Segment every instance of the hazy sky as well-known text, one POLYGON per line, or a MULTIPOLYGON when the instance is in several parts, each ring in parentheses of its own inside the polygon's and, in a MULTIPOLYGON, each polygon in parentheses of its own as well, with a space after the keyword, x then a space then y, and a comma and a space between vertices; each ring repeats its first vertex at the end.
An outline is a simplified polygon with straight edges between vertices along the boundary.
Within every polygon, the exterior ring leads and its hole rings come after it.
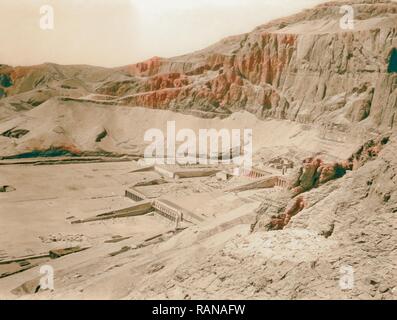
POLYGON ((53 62, 63 64, 87 64, 105 66, 119 66, 137 62, 155 56, 169 57, 186 53, 206 47, 226 36, 247 32, 271 19, 291 14, 325 1, 321 0, 0 0, 0 27, 1 33, 0 64, 21 65, 31 65, 46 62, 53 62), (54 30, 44 30, 40 29, 40 7, 47 4, 54 8, 54 30))

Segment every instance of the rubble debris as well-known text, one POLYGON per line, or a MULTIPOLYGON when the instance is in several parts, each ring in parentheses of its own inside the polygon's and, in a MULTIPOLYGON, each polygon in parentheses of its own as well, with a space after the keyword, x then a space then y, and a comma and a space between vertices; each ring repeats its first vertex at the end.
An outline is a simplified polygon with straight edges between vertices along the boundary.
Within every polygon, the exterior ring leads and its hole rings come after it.
POLYGON ((130 207, 119 210, 112 211, 105 213, 97 215, 97 216, 85 219, 72 221, 71 224, 77 224, 97 221, 118 218, 138 216, 146 214, 153 211, 152 205, 151 201, 141 201, 140 203, 130 207))
POLYGON ((19 265, 22 267, 30 265, 30 262, 25 260, 23 260, 19 262, 19 265))
POLYGON ((129 246, 125 246, 120 249, 120 250, 110 253, 110 254, 108 255, 113 257, 126 252, 130 250, 132 248, 129 246))
POLYGON ((36 255, 13 258, 6 260, 0 261, 0 278, 7 277, 17 273, 23 272, 27 270, 37 266, 49 260, 49 254, 42 254, 40 255, 36 255))
POLYGON ((25 295, 38 293, 40 290, 40 277, 33 279, 26 282, 16 288, 11 291, 11 293, 17 296, 21 296, 25 295))
POLYGON ((112 238, 112 239, 104 241, 104 243, 116 243, 126 240, 130 239, 132 237, 123 237, 119 236, 115 236, 113 237, 112 238))
POLYGON ((285 212, 279 215, 275 216, 273 216, 270 222, 265 228, 268 230, 282 230, 290 221, 292 217, 296 215, 301 211, 303 210, 305 206, 305 202, 303 197, 297 197, 294 201, 292 205, 285 210, 285 212))
POLYGON ((352 170, 355 170, 362 166, 367 162, 376 158, 385 145, 389 142, 391 136, 387 134, 379 137, 376 139, 372 139, 367 142, 354 153, 348 160, 349 164, 352 168, 352 170))
POLYGON ((160 179, 154 179, 147 181, 139 182, 134 185, 134 187, 138 187, 151 186, 160 185, 164 184, 169 183, 169 182, 162 178, 158 178, 160 179))
POLYGON ((294 162, 287 158, 283 157, 279 156, 281 157, 277 157, 271 160, 267 163, 269 167, 276 169, 281 170, 283 175, 287 173, 288 169, 293 169, 294 167, 294 162))
POLYGON ((23 129, 19 129, 13 128, 6 131, 1 134, 2 136, 10 138, 14 138, 18 139, 29 133, 29 130, 23 129))
POLYGON ((47 236, 39 236, 39 239, 44 243, 64 242, 81 242, 85 240, 87 238, 82 234, 63 234, 60 233, 56 234, 50 234, 47 236))
POLYGON ((155 263, 149 267, 148 272, 150 274, 155 273, 161 270, 165 267, 163 264, 159 263, 155 263))
POLYGON ((270 188, 279 187, 286 188, 287 186, 287 181, 284 177, 278 176, 270 176, 272 177, 267 177, 263 179, 260 179, 256 181, 245 184, 241 186, 236 187, 226 190, 226 192, 239 192, 256 189, 265 188, 270 188))
POLYGON ((304 160, 301 167, 292 176, 289 187, 292 191, 293 195, 297 195, 322 185, 332 180, 338 179, 342 177, 350 170, 356 170, 367 162, 377 157, 384 145, 388 143, 389 139, 388 134, 368 141, 353 154, 349 159, 342 161, 331 163, 324 163, 323 160, 317 157, 311 157, 304 160))
POLYGON ((15 191, 17 190, 13 187, 8 185, 3 185, 5 186, 0 186, 0 192, 10 192, 15 191))
POLYGON ((328 229, 321 232, 320 235, 325 236, 323 237, 328 238, 333 234, 335 227, 335 223, 331 223, 328 228, 328 229))
POLYGON ((49 257, 52 259, 56 259, 69 254, 75 253, 89 249, 89 247, 82 248, 78 246, 77 247, 73 247, 61 249, 50 250, 49 253, 49 257))

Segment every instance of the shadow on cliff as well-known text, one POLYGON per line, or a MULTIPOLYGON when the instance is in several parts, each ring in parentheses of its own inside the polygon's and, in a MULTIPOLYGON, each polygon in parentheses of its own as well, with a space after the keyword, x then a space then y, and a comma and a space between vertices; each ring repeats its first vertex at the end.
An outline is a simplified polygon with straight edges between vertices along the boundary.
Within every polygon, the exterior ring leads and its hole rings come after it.
POLYGON ((388 73, 397 73, 397 49, 395 48, 394 47, 390 55, 388 70, 388 73))

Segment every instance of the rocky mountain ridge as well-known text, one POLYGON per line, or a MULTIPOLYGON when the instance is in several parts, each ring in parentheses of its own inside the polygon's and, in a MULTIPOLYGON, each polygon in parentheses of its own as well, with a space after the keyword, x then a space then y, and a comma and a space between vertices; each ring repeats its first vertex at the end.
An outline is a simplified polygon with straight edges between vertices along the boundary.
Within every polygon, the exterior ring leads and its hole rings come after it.
POLYGON ((276 20, 257 28, 249 33, 227 38, 203 50, 182 56, 168 59, 156 57, 140 63, 113 69, 85 66, 60 66, 51 64, 29 67, 0 66, 2 104, 12 110, 26 110, 56 96, 66 96, 76 99, 105 101, 109 104, 137 106, 158 109, 166 109, 205 117, 226 116, 236 111, 246 110, 263 119, 268 118, 286 119, 306 123, 316 123, 335 130, 344 131, 363 126, 366 130, 380 129, 380 131, 394 127, 397 98, 397 75, 389 69, 397 46, 397 3, 377 0, 329 2, 290 17, 276 20), (353 5, 355 16, 354 30, 344 30, 339 26, 341 5, 353 5))

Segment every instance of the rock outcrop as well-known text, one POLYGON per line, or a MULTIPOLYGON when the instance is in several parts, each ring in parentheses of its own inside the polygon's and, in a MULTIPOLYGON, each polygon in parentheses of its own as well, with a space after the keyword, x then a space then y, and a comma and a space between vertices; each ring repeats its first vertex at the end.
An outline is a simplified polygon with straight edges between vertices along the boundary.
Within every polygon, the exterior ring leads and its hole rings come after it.
POLYGON ((367 162, 376 158, 387 143, 389 142, 390 134, 385 134, 375 139, 371 139, 358 149, 349 159, 342 161, 331 163, 326 163, 321 159, 317 157, 311 157, 304 160, 302 166, 295 171, 290 180, 289 186, 293 194, 296 195, 320 186, 332 180, 340 178, 344 176, 348 170, 356 170, 362 166, 367 162))
POLYGON ((266 224, 266 230, 282 230, 290 221, 292 217, 296 215, 303 210, 305 206, 305 202, 303 197, 297 197, 294 201, 292 205, 285 210, 285 212, 277 216, 273 216, 271 220, 267 226, 266 224))
MULTIPOLYGON (((301 194, 308 192, 314 188, 318 188, 333 180, 341 178, 349 171, 357 170, 363 166, 368 162, 376 159, 381 151, 390 140, 390 135, 385 135, 373 140, 367 142, 362 146, 347 160, 333 163, 326 163, 321 159, 317 157, 311 157, 304 160, 301 167, 297 169, 290 179, 289 188, 291 189, 292 197, 291 201, 286 198, 282 199, 284 203, 289 202, 281 213, 273 214, 269 207, 263 205, 258 212, 264 212, 268 215, 258 224, 258 221, 252 230, 260 228, 263 226, 265 230, 281 230, 286 227, 292 218, 304 209, 308 200, 301 194)), ((389 193, 385 198, 390 197, 389 193)))

